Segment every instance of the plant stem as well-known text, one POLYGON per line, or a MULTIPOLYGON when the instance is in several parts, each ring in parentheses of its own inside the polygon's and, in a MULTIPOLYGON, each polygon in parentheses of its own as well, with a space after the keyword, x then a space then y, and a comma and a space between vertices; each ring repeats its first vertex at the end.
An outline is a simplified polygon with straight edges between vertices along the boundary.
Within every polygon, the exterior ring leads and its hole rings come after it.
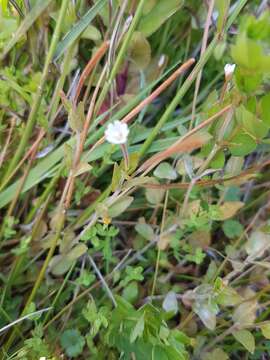
POLYGON ((140 1, 137 7, 135 15, 128 30, 121 47, 112 69, 110 75, 108 79, 105 83, 101 92, 98 100, 96 105, 96 109, 99 109, 106 96, 113 81, 119 69, 130 42, 132 36, 142 15, 143 7, 146 1, 147 0, 140 0, 140 1))
POLYGON ((65 81, 69 71, 73 53, 76 42, 75 42, 68 48, 66 54, 65 54, 60 77, 55 88, 48 116, 49 125, 49 129, 51 128, 55 119, 55 116, 60 99, 60 95, 59 97, 60 92, 63 88, 65 81))
POLYGON ((43 70, 41 80, 36 93, 26 126, 23 132, 21 140, 4 176, 2 182, 3 183, 9 176, 20 160, 27 145, 29 139, 32 134, 33 129, 37 121, 38 117, 38 110, 39 110, 49 71, 49 67, 52 60, 61 32, 62 25, 67 8, 69 4, 69 0, 63 0, 61 6, 60 12, 54 32, 48 54, 46 58, 45 64, 43 70))
POLYGON ((111 192, 111 185, 109 185, 101 194, 96 200, 96 201, 86 208, 78 218, 73 226, 76 229, 82 226, 89 217, 94 211, 96 209, 96 205, 100 202, 107 198, 111 192))
MULTIPOLYGON (((33 300, 36 294, 36 293, 40 286, 44 276, 47 268, 56 248, 64 223, 65 219, 65 217, 63 213, 59 222, 54 236, 52 240, 51 246, 48 253, 36 280, 33 288, 28 298, 23 310, 21 314, 21 317, 25 315, 28 308, 28 307, 33 300)), ((8 351, 14 340, 15 339, 16 327, 15 327, 10 336, 5 346, 5 351, 8 351)), ((64 210, 60 209, 57 211, 64 212, 62 211, 64 210)))
POLYGON ((73 263, 73 264, 66 275, 63 282, 62 283, 51 305, 51 307, 52 309, 47 312, 44 321, 42 322, 43 326, 48 320, 51 313, 55 307, 56 304, 59 298, 59 297, 63 290, 74 268, 76 264, 76 262, 73 263))
POLYGON ((122 152, 124 160, 125 168, 125 169, 128 173, 129 165, 129 155, 128 151, 127 144, 122 144, 121 147, 122 152))
MULTIPOLYGON (((209 5, 205 27, 203 35, 200 58, 202 57, 206 49, 209 31, 210 26, 212 21, 211 20, 215 2, 215 0, 211 0, 209 5)), ((195 90, 192 105, 192 112, 190 125, 189 129, 192 129, 194 123, 196 111, 197 98, 198 96, 200 85, 202 76, 202 72, 203 68, 199 71, 197 78, 196 77, 195 90)))
MULTIPOLYGON (((219 39, 219 34, 216 34, 204 53, 202 57, 196 65, 171 102, 158 122, 142 146, 139 153, 140 157, 143 157, 147 150, 150 146, 156 137, 162 127, 169 119, 171 115, 189 89, 199 73, 214 51, 215 48, 218 43, 219 39)), ((248 0, 241 0, 235 8, 232 14, 229 19, 225 30, 228 30, 235 20, 242 8, 244 7, 248 0)))
POLYGON ((151 295, 151 297, 153 297, 155 293, 157 280, 158 275, 160 258, 161 254, 161 247, 159 243, 160 242, 162 241, 162 237, 164 230, 166 213, 168 201, 169 190, 167 190, 165 196, 163 211, 162 218, 161 226, 160 231, 160 237, 159 241, 157 245, 158 246, 158 250, 156 262, 154 277, 151 295))

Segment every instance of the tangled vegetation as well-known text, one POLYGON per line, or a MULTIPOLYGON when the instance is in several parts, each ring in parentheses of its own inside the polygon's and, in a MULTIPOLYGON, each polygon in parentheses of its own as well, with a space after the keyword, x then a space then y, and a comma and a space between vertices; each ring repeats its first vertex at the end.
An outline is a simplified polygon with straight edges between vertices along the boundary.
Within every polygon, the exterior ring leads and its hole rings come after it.
POLYGON ((270 109, 270 1, 259 0, 0 0, 0 128, 0 358, 24 360, 92 359, 159 360, 270 359, 270 223, 269 219, 270 109))

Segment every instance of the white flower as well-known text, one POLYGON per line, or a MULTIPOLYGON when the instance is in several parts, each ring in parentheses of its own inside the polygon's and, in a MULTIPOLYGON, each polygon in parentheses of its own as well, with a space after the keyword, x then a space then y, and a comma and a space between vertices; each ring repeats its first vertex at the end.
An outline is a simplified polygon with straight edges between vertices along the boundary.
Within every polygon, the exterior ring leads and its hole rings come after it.
POLYGON ((225 76, 226 78, 231 77, 234 72, 236 65, 234 64, 226 64, 224 68, 225 76))
POLYGON ((112 123, 109 124, 105 132, 105 137, 108 142, 112 144, 126 144, 129 132, 129 131, 128 127, 126 123, 122 123, 118 120, 117 120, 112 123))
POLYGON ((46 357, 40 357, 39 360, 46 360, 46 357))
POLYGON ((165 56, 166 55, 162 54, 159 59, 158 63, 158 67, 162 67, 164 64, 165 60, 165 56))

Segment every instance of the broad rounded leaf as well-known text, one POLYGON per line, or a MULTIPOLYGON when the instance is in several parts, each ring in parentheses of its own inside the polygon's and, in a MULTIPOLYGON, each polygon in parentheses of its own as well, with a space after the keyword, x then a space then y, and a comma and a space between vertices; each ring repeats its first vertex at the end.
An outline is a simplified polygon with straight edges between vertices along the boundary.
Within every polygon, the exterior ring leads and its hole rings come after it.
POLYGON ((70 330, 65 330, 62 334, 60 338, 60 342, 62 347, 65 351, 68 356, 74 358, 72 357, 76 357, 82 353, 84 345, 85 345, 85 339, 82 337, 80 332, 76 329, 68 329, 70 330))
POLYGON ((154 236, 154 232, 151 226, 147 224, 143 223, 138 223, 137 225, 136 223, 135 229, 142 237, 148 240, 153 240, 154 236))
POLYGON ((157 177, 163 179, 175 180, 177 177, 177 173, 175 169, 167 162, 164 162, 160 163, 156 169, 155 168, 154 175, 157 177))
POLYGON ((243 225, 238 221, 229 219, 225 221, 222 226, 224 232, 227 237, 231 239, 238 237, 241 235, 244 229, 243 225))
MULTIPOLYGON (((161 189, 155 189, 147 188, 145 192, 146 198, 148 202, 154 205, 156 205, 162 202, 163 199, 165 194, 165 190, 161 189)), ((160 183, 156 180, 153 180, 152 178, 151 183, 155 184, 159 184, 160 183)))
POLYGON ((268 127, 264 122, 259 119, 251 112, 247 110, 244 106, 240 106, 236 111, 236 118, 240 126, 246 130, 249 135, 256 137, 254 138, 260 139, 264 138, 267 135, 268 131, 268 127))
POLYGON ((250 153, 255 150, 257 145, 255 141, 252 137, 245 133, 237 133, 230 141, 229 148, 233 156, 244 156, 250 153))

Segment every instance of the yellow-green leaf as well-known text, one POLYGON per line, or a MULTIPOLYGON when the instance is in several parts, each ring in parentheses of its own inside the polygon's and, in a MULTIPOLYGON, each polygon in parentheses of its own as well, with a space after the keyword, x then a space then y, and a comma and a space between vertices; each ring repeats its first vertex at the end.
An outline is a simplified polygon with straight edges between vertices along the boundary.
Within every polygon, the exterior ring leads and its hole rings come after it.
POLYGON ((111 184, 112 190, 112 192, 116 192, 114 191, 119 187, 122 175, 121 174, 121 169, 117 163, 114 163, 113 175, 111 184))
POLYGON ((139 25, 139 29, 144 35, 148 37, 161 27, 161 25, 177 11, 181 8, 184 2, 183 0, 159 0, 156 4, 152 9, 147 15, 143 17, 139 25))
POLYGON ((250 353, 254 353, 255 347, 255 341, 254 337, 250 331, 246 330, 238 330, 240 331, 235 331, 232 333, 236 340, 244 346, 250 353))
POLYGON ((238 211, 240 209, 244 206, 244 203, 239 201, 229 201, 225 202, 220 206, 218 210, 218 214, 213 217, 212 218, 217 221, 222 221, 230 218, 234 216, 238 211))
POLYGON ((129 207, 133 200, 133 197, 129 196, 125 196, 127 197, 123 197, 110 207, 108 211, 108 215, 113 218, 114 217, 118 216, 121 214, 129 207))
POLYGON ((138 67, 140 69, 144 69, 149 65, 151 58, 151 47, 148 41, 145 37, 141 32, 134 32, 131 42, 130 47, 130 56, 131 58, 138 67))
POLYGON ((74 176, 76 177, 86 172, 87 172, 91 171, 92 167, 90 164, 86 163, 81 163, 77 166, 74 176))
POLYGON ((260 325, 260 328, 264 337, 267 339, 270 339, 270 323, 265 323, 267 324, 260 325))
POLYGON ((71 261, 73 261, 77 259, 85 253, 87 252, 88 248, 85 244, 81 243, 79 243, 79 244, 72 248, 68 254, 67 255, 67 259, 71 261))

